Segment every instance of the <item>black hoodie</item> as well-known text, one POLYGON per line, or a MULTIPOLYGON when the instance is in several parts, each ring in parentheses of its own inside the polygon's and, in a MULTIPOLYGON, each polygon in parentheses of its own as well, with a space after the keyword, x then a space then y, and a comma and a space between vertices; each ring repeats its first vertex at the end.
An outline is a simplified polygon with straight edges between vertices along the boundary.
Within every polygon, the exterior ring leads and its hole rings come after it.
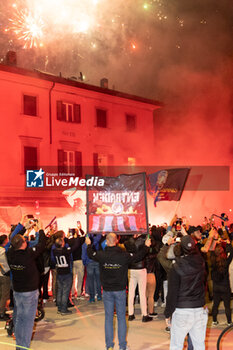
POLYGON ((145 245, 136 253, 130 253, 123 251, 120 247, 116 246, 110 247, 107 246, 103 251, 93 251, 91 245, 87 245, 87 253, 88 257, 98 262, 99 262, 101 283, 105 291, 118 291, 126 289, 128 272, 128 265, 134 262, 142 260, 148 251, 148 249, 145 245))
POLYGON ((197 308, 205 306, 205 291, 204 287, 205 279, 205 264, 204 260, 199 252, 193 254, 180 257, 172 267, 169 273, 168 282, 168 293, 166 301, 165 317, 169 318, 175 310, 175 308, 197 308))
POLYGON ((33 291, 39 288, 39 272, 37 267, 36 260, 40 254, 44 251, 46 238, 43 230, 39 230, 39 241, 37 245, 31 248, 27 247, 26 249, 20 249, 16 250, 12 247, 10 247, 7 253, 8 264, 9 264, 12 274, 13 286, 13 290, 17 292, 26 292, 33 291))

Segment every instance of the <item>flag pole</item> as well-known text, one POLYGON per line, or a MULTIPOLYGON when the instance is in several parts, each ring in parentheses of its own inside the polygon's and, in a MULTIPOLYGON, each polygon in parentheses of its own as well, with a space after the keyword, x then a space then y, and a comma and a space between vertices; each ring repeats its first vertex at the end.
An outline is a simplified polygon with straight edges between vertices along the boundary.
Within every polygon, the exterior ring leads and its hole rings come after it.
POLYGON ((178 209, 180 204, 180 200, 178 201, 177 202, 175 209, 174 215, 177 214, 178 209))
POLYGON ((174 216, 176 213, 177 215, 178 208, 179 210, 180 202, 181 198, 183 194, 187 181, 189 174, 191 169, 189 167, 189 170, 186 176, 185 180, 181 194, 181 195, 178 202, 177 203, 175 210, 174 216))

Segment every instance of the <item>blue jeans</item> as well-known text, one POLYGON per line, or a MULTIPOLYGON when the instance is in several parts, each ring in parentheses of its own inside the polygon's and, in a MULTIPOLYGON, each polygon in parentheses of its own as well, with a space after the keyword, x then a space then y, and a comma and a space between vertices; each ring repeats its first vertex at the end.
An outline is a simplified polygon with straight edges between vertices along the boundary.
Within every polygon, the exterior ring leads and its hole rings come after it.
POLYGON ((18 345, 22 347, 29 348, 30 346, 35 317, 38 303, 38 299, 39 291, 37 290, 27 292, 13 292, 14 302, 14 312, 13 317, 14 327, 14 331, 16 339, 16 346, 18 345))
POLYGON ((189 333, 187 338, 188 346, 188 350, 193 350, 193 346, 192 341, 189 335, 189 333))
POLYGON ((58 311, 62 312, 66 312, 67 310, 67 305, 69 297, 69 295, 72 285, 72 274, 70 273, 71 274, 67 274, 61 275, 63 274, 57 274, 57 297, 56 301, 57 303, 58 311))
POLYGON ((113 325, 114 309, 114 305, 116 306, 116 310, 118 323, 118 337, 120 350, 125 350, 127 345, 126 338, 126 333, 127 329, 126 324, 126 290, 120 291, 103 291, 103 297, 105 312, 105 340, 107 349, 114 346, 113 337, 114 339, 113 325))
POLYGON ((205 350, 205 343, 206 329, 208 318, 208 314, 207 310, 202 307, 198 308, 176 308, 172 316, 171 327, 171 331, 170 350, 178 350, 183 349, 184 340, 188 332, 195 350, 205 350))
POLYGON ((95 283, 96 281, 97 297, 100 298, 101 298, 101 284, 100 280, 99 263, 94 261, 90 261, 87 265, 86 268, 87 272, 87 276, 88 290, 90 295, 90 299, 94 300, 95 298, 95 283))

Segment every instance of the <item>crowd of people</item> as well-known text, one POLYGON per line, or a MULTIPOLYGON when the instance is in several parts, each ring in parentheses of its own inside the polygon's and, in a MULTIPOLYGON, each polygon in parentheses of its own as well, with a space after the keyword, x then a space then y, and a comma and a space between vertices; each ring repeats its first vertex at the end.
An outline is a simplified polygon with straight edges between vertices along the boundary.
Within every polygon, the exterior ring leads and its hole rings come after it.
POLYGON ((41 220, 25 214, 19 224, 12 226, 10 235, 0 234, 0 320, 5 321, 9 319, 9 299, 13 310, 14 333, 16 340, 16 349, 29 348, 39 299, 45 302, 50 298, 56 303, 57 313, 63 317, 72 313, 73 299, 88 298, 90 304, 103 300, 105 312, 105 344, 107 350, 112 350, 114 346, 113 317, 116 311, 118 323, 118 337, 120 350, 129 349, 126 337, 126 316, 130 324, 137 316, 134 311, 135 300, 139 300, 141 313, 141 322, 146 323, 157 317, 156 307, 159 301, 164 308, 165 330, 171 334, 170 350, 182 350, 186 335, 189 350, 204 350, 208 311, 206 304, 213 301, 211 313, 213 327, 219 324, 217 318, 220 301, 224 302, 227 325, 232 324, 231 311, 231 265, 233 254, 233 224, 229 224, 223 213, 220 218, 221 224, 216 226, 212 216, 208 221, 206 217, 200 226, 191 226, 184 217, 179 219, 176 214, 169 224, 150 226, 150 236, 140 234, 116 236, 114 233, 85 235, 79 220, 76 228, 70 229, 67 236, 63 230, 58 230, 52 225, 44 231, 41 220), (52 288, 50 296, 48 286, 51 281, 52 288))

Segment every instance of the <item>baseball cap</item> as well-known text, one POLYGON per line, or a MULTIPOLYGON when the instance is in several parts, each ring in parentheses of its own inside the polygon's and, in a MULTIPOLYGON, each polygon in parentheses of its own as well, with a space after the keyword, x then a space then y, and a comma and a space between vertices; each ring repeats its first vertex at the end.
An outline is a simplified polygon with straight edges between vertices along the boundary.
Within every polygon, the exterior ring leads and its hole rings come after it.
POLYGON ((184 252, 184 253, 189 254, 190 254, 194 251, 196 246, 195 243, 194 239, 189 235, 188 235, 181 237, 181 246, 184 252))

